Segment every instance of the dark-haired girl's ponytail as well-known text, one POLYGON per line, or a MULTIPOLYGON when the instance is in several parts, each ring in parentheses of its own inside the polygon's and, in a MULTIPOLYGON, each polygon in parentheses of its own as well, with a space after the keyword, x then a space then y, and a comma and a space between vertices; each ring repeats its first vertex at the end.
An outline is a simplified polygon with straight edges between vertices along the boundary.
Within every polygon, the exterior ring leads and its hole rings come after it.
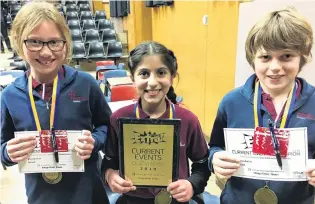
POLYGON ((177 66, 177 60, 176 56, 175 56, 173 51, 172 50, 168 50, 168 54, 170 55, 173 60, 173 65, 176 71, 177 71, 178 67, 177 66))
POLYGON ((167 94, 167 97, 172 103, 177 104, 176 97, 177 99, 177 96, 174 90, 173 86, 171 86, 167 94))
MULTIPOLYGON (((174 90, 173 86, 171 86, 167 94, 167 97, 172 103, 177 104, 177 96, 174 90)), ((175 56, 173 51, 172 50, 168 50, 168 53, 171 58, 172 58, 173 64, 174 67, 177 72, 177 58, 175 56)))

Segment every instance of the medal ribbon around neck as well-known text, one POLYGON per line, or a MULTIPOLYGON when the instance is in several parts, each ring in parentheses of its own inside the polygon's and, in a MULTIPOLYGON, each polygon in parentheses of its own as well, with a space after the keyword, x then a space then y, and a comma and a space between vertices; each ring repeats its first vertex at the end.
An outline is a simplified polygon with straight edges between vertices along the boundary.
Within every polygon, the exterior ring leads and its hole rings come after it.
MULTIPOLYGON (((296 85, 294 85, 291 90, 288 97, 287 102, 285 106, 285 110, 284 110, 280 126, 280 128, 287 128, 288 124, 294 108, 295 103, 296 89, 296 85)), ((262 102, 261 97, 262 89, 258 80, 255 85, 254 100, 254 115, 255 127, 263 127, 263 123, 261 114, 259 114, 259 113, 261 109, 261 104, 262 102)))
MULTIPOLYGON (((169 107, 170 112, 169 115, 169 119, 173 119, 174 118, 175 108, 174 104, 170 102, 169 101, 170 105, 170 109, 169 107)), ((138 101, 135 105, 135 112, 136 118, 140 118, 139 105, 138 101)))
MULTIPOLYGON (((52 102, 51 103, 50 122, 50 129, 51 131, 54 127, 55 122, 56 118, 55 116, 57 111, 57 103, 59 96, 60 83, 58 83, 59 81, 59 76, 60 74, 58 70, 58 73, 53 82, 52 102)), ((36 126, 37 131, 41 131, 42 130, 41 127, 34 99, 32 92, 33 92, 32 85, 32 78, 31 74, 29 74, 28 81, 28 95, 30 102, 30 111, 33 116, 34 121, 36 126)))

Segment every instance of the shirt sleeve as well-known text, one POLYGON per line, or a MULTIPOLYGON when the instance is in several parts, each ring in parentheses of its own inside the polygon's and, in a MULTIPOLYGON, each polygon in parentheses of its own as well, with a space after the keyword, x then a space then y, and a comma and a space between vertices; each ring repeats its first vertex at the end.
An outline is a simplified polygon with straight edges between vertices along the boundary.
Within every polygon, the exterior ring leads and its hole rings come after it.
POLYGON ((3 94, 2 97, 0 95, 1 101, 1 161, 4 165, 9 166, 16 164, 17 163, 12 162, 8 155, 7 150, 7 142, 12 139, 14 138, 15 127, 14 126, 12 118, 10 114, 7 106, 4 100, 3 94))
POLYGON ((228 127, 227 126, 227 123, 226 116, 223 111, 222 104, 220 104, 215 121, 213 126, 210 140, 209 145, 210 150, 209 151, 209 161, 208 165, 211 172, 214 172, 213 169, 212 161, 214 153, 218 152, 219 151, 224 151, 225 147, 224 134, 224 128, 228 127))
POLYGON ((96 81, 95 80, 91 83, 90 94, 90 100, 89 98, 91 113, 92 111, 92 122, 94 127, 92 133, 92 135, 95 141, 94 146, 93 152, 97 152, 104 149, 105 144, 106 142, 108 129, 110 121, 111 110, 108 105, 103 94, 98 86, 96 81))
POLYGON ((190 127, 189 132, 189 144, 187 154, 191 161, 192 161, 191 174, 189 178, 187 180, 191 182, 192 186, 193 186, 194 194, 195 195, 202 193, 207 185, 207 182, 211 174, 208 168, 208 150, 206 141, 199 122, 196 115, 189 126, 190 127))
POLYGON ((119 161, 118 142, 117 127, 116 123, 117 119, 115 115, 115 114, 111 116, 110 121, 109 133, 104 151, 104 155, 105 153, 102 163, 102 168, 101 168, 103 176, 106 171, 106 170, 110 168, 111 169, 118 170, 119 168, 119 161))

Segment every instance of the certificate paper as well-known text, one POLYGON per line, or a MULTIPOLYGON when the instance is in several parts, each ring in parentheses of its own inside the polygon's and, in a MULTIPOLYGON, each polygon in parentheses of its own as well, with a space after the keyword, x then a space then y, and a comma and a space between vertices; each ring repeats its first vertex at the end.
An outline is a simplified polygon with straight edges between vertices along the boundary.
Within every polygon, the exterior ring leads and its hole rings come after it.
POLYGON ((224 128, 225 136, 225 141, 226 151, 230 154, 240 159, 240 168, 235 172, 233 176, 255 179, 281 181, 306 181, 307 179, 305 172, 308 162, 308 151, 307 128, 295 128, 285 129, 290 131, 290 134, 288 150, 288 154, 286 158, 282 158, 282 171, 279 167, 275 156, 259 155, 252 152, 254 129, 240 129, 224 128))
POLYGON ((52 152, 52 148, 51 139, 45 135, 40 136, 40 132, 36 131, 29 131, 15 132, 15 137, 36 136, 37 143, 35 148, 27 160, 18 163, 19 171, 22 173, 34 173, 57 172, 84 172, 84 161, 79 158, 76 154, 77 153, 74 148, 77 137, 81 135, 83 131, 71 131, 58 131, 59 134, 56 135, 56 139, 58 148, 59 163, 55 163, 54 153, 52 152))

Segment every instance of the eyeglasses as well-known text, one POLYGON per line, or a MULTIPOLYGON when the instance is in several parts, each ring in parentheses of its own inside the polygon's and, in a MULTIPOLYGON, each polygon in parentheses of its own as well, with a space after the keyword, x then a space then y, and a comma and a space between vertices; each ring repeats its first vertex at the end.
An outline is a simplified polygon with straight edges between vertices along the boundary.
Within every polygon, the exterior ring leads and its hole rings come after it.
POLYGON ((64 40, 53 40, 45 42, 38 40, 32 39, 28 39, 23 41, 27 49, 34 52, 41 51, 45 44, 46 44, 50 50, 54 52, 61 51, 66 43, 66 41, 64 40))

